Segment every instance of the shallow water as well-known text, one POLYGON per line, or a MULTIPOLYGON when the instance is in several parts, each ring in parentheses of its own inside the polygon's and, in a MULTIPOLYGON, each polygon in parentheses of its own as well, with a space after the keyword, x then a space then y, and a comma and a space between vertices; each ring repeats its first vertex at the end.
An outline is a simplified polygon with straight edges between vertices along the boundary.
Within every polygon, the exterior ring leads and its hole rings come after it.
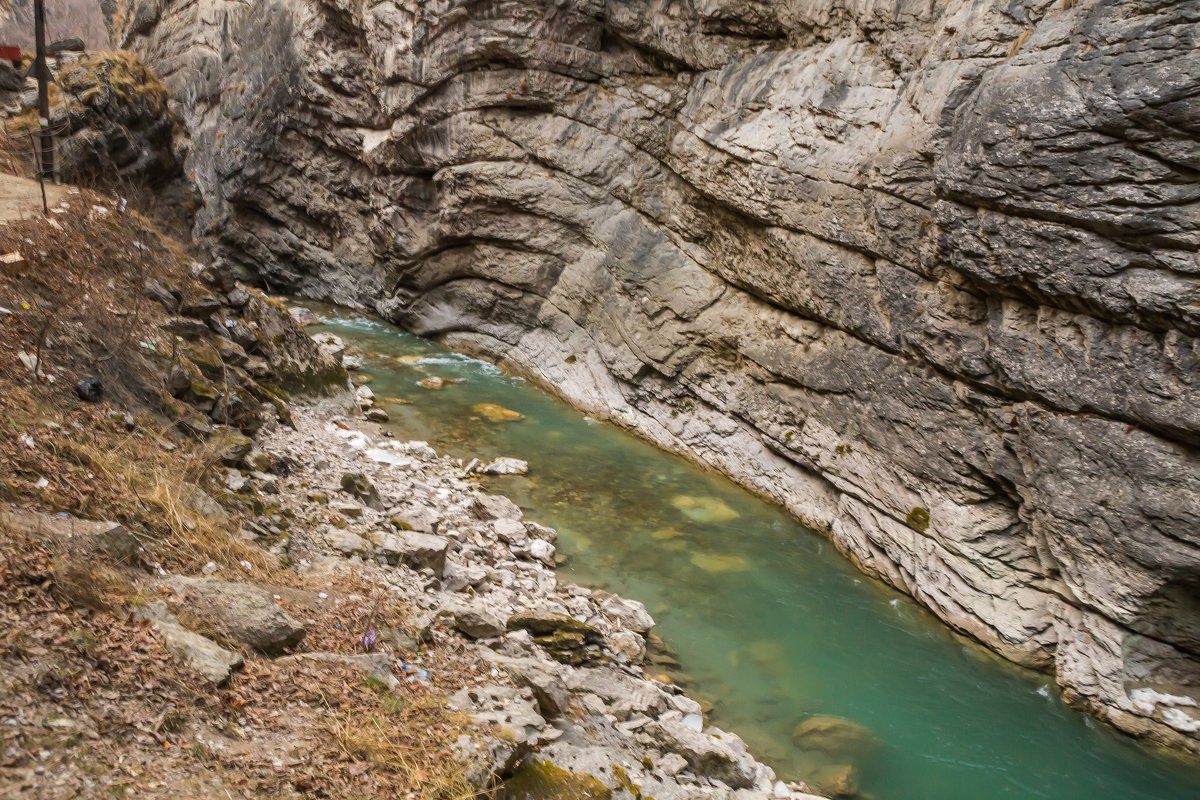
POLYGON ((442 452, 466 458, 517 457, 530 462, 529 476, 490 479, 491 490, 509 495, 534 519, 559 529, 559 551, 569 556, 561 575, 642 600, 659 623, 658 630, 676 652, 689 694, 712 701, 711 723, 735 731, 784 777, 806 779, 837 764, 853 760, 861 790, 877 800, 1197 800, 1200 796, 1200 769, 1164 758, 1063 705, 1049 677, 1017 669, 953 634, 913 602, 856 572, 823 538, 727 480, 655 448, 608 423, 595 422, 519 378, 351 312, 313 305, 330 329, 366 356, 371 388, 405 437, 427 440, 442 452), (878 743, 846 757, 804 751, 791 740, 796 723, 820 714, 845 718, 869 728, 878 743), (492 422, 473 405, 489 402, 521 413, 525 420, 492 422), (437 391, 421 388, 416 382, 428 376, 462 380, 437 391))

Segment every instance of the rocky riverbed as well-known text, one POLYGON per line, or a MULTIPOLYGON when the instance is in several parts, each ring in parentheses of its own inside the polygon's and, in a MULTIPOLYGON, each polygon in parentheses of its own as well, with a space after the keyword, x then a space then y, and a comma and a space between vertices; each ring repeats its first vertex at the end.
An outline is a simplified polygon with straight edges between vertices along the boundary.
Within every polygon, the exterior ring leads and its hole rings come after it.
MULTIPOLYGON (((751 755, 736 735, 706 725, 702 706, 670 683, 655 679, 646 653, 664 645, 653 634, 654 621, 639 602, 558 580, 555 571, 555 531, 529 519, 507 498, 479 491, 461 460, 441 457, 423 442, 403 441, 374 423, 365 391, 353 401, 328 401, 292 408, 293 429, 280 427, 262 436, 254 449, 231 455, 226 484, 234 492, 259 492, 279 508, 276 517, 290 519, 285 532, 269 522, 248 526, 244 533, 311 576, 356 572, 380 581, 416 614, 417 640, 402 643, 415 651, 425 644, 463 648, 492 665, 489 681, 461 688, 450 703, 476 720, 479 731, 457 743, 474 781, 483 786, 513 770, 542 781, 562 770, 594 777, 620 797, 810 797, 802 784, 784 782, 751 755)), ((425 680, 419 663, 405 667, 409 681, 425 680)), ((186 598, 196 587, 170 582, 186 598)))

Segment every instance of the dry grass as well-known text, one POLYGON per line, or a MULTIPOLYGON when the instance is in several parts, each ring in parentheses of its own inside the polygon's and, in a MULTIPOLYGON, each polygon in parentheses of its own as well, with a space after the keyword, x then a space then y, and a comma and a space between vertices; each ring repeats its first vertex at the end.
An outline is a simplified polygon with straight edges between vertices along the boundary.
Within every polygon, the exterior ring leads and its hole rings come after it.
MULTIPOLYGON (((102 552, 70 550, 52 538, 0 529, 0 715, 10 721, 0 735, 0 796, 99 797, 131 791, 143 798, 219 797, 237 800, 266 797, 462 800, 474 796, 451 745, 468 730, 465 720, 447 709, 443 698, 469 681, 482 680, 489 667, 454 649, 416 654, 398 650, 409 615, 384 584, 363 573, 300 577, 236 535, 249 508, 227 495, 228 517, 197 506, 193 487, 212 487, 220 443, 187 439, 170 425, 164 382, 172 361, 160 325, 167 313, 142 296, 141 283, 151 277, 186 287, 190 260, 182 249, 135 214, 117 214, 109 199, 84 193, 69 213, 0 225, 0 252, 20 250, 30 263, 18 272, 0 270, 0 305, 14 312, 0 315, 0 502, 85 518, 121 521, 142 544, 142 558, 182 573, 214 560, 225 578, 247 577, 242 561, 308 629, 304 649, 357 655, 369 630, 381 633, 377 647, 409 660, 419 657, 433 675, 431 685, 402 683, 394 692, 343 662, 248 660, 245 671, 222 690, 207 686, 166 651, 151 627, 135 622, 130 612, 146 601, 168 599, 141 567, 112 563, 102 552), (99 377, 107 388, 103 404, 84 403, 71 390, 76 378, 99 377), (37 379, 17 356, 38 352, 41 370, 56 380, 37 379)), ((172 608, 183 625, 216 637, 181 606, 172 608)))
POLYGON ((1008 49, 1007 55, 1011 57, 1015 56, 1021 49, 1034 33, 1033 29, 1025 29, 1010 45, 1008 49))
POLYGON ((347 757, 370 765, 373 769, 399 779, 411 787, 419 787, 425 797, 447 800, 468 800, 481 794, 466 782, 458 765, 449 755, 446 743, 453 741, 466 730, 467 719, 446 711, 443 705, 427 696, 402 697, 369 680, 363 685, 377 691, 377 704, 369 703, 350 719, 345 714, 331 721, 328 727, 329 733, 347 757))
POLYGON ((403 684, 395 693, 350 665, 322 662, 251 661, 231 687, 210 688, 167 653, 151 628, 136 622, 109 596, 101 605, 73 595, 73 587, 58 584, 56 548, 44 538, 0 529, 0 711, 8 722, 0 731, 0 797, 35 797, 46 800, 117 795, 130 791, 142 798, 217 797, 244 800, 261 797, 456 800, 477 796, 464 782, 448 746, 467 730, 464 719, 444 708, 442 689, 403 684))

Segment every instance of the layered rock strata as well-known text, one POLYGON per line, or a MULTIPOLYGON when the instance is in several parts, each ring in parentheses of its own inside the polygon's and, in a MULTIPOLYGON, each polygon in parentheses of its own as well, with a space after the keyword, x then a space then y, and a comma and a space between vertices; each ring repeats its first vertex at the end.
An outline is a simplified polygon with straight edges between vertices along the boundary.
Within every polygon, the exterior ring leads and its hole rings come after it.
POLYGON ((196 226, 217 257, 276 288, 370 306, 411 329, 495 355, 585 407, 723 471, 822 530, 860 567, 911 594, 951 625, 1021 664, 1054 670, 1068 698, 1130 732, 1200 751, 1200 411, 1196 338, 1200 328, 1200 58, 1195 57, 1200 5, 1196 0, 789 0, 394 2, 137 0, 110 8, 115 35, 161 74, 187 127, 188 171, 203 202, 196 226))

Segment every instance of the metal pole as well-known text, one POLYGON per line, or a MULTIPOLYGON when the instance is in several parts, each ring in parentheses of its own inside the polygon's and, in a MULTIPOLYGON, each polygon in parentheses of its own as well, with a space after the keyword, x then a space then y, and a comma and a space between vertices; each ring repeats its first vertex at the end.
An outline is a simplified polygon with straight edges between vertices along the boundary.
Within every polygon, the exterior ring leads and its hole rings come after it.
POLYGON ((35 165, 43 203, 44 212, 47 216, 49 212, 44 179, 37 148, 33 135, 30 132, 29 137, 34 157, 35 165))
POLYGON ((34 0, 35 34, 35 69, 37 73, 38 89, 38 108, 41 130, 41 171, 53 181, 55 172, 53 139, 49 126, 49 106, 48 87, 49 71, 46 58, 45 27, 45 15, 44 0, 34 0))

